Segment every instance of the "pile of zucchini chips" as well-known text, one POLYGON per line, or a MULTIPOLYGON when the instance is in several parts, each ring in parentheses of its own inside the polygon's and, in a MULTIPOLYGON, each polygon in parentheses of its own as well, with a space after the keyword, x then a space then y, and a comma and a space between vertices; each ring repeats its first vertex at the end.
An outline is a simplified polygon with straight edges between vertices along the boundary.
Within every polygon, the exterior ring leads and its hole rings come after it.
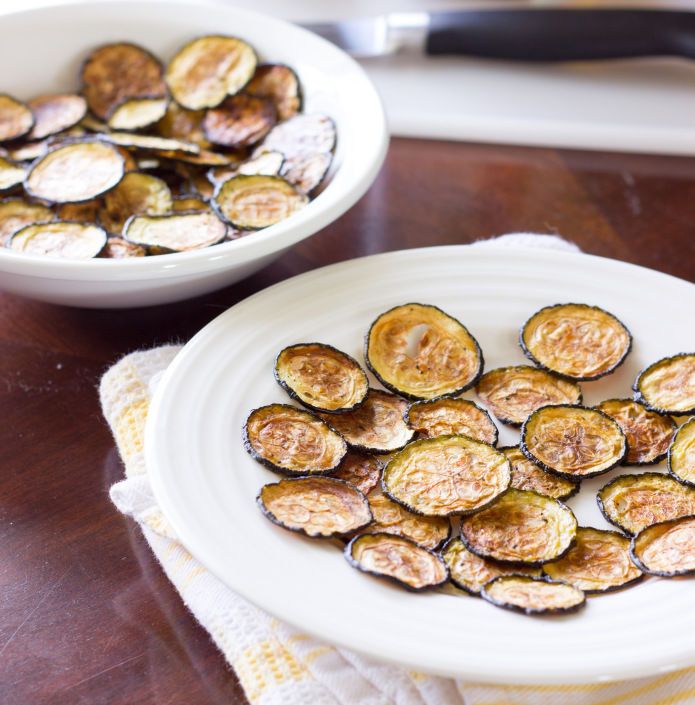
POLYGON ((81 94, 42 95, 24 103, 0 94, 0 191, 10 197, 0 201, 0 243, 14 251, 73 259, 138 257, 197 249, 240 237, 279 222, 305 206, 318 189, 329 169, 336 140, 335 124, 328 116, 302 113, 302 93, 298 77, 288 65, 259 63, 253 47, 238 38, 204 35, 181 48, 166 68, 149 51, 130 43, 107 44, 94 50, 81 66, 81 94))
POLYGON ((275 359, 275 379, 303 408, 277 402, 251 411, 243 430, 244 444, 251 456, 274 471, 291 477, 263 486, 256 500, 266 517, 279 526, 316 538, 345 539, 344 555, 352 566, 417 591, 449 584, 498 606, 530 615, 574 612, 586 603, 586 596, 631 586, 648 574, 669 577, 695 573, 695 416, 677 428, 674 418, 695 414, 695 354, 680 354, 654 362, 636 377, 633 399, 609 399, 593 407, 583 406, 579 382, 600 379, 621 365, 631 349, 632 335, 616 317, 599 308, 582 304, 560 304, 538 310, 522 327, 519 344, 535 366, 521 365, 483 371, 483 354, 475 338, 459 321, 434 306, 410 303, 386 311, 373 322, 366 336, 365 363, 387 391, 370 388, 366 373, 354 358, 324 343, 303 343, 284 348, 275 359), (597 498, 601 512, 620 531, 581 527, 564 501, 579 491, 581 481, 621 466, 655 464, 668 456, 668 473, 623 474, 603 486, 597 498), (491 414, 500 422, 522 428, 519 446, 497 448, 498 431, 491 414), (458 396, 473 386, 487 410, 458 396))

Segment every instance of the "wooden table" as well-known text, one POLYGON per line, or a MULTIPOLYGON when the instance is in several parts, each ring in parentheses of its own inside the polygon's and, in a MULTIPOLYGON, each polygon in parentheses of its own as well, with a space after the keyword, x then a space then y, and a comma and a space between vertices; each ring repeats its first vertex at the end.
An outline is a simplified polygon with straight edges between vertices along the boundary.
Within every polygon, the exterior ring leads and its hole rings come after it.
POLYGON ((272 283, 322 265, 372 253, 435 244, 463 243, 510 231, 560 232, 590 253, 622 259, 685 278, 695 279, 695 160, 402 140, 394 140, 384 170, 371 190, 354 209, 321 234, 301 244, 270 267, 238 285, 191 302, 134 311, 97 311, 62 308, 1 295, 0 301, 0 702, 4 705, 232 705, 246 702, 236 679, 203 630, 194 622, 156 563, 135 524, 118 514, 107 497, 108 487, 122 476, 122 468, 98 405, 96 389, 101 373, 123 353, 172 341, 184 341, 231 304, 272 283))

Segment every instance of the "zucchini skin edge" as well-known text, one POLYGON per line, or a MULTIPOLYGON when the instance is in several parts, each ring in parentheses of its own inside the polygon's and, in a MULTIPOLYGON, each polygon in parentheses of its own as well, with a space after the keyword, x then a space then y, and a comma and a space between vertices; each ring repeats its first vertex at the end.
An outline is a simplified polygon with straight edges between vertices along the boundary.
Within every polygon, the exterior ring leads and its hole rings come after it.
POLYGON ((682 484, 686 486, 695 488, 695 481, 688 480, 679 476, 672 467, 671 455, 671 451, 675 443, 680 430, 687 424, 691 423, 695 424, 695 417, 693 417, 680 426, 674 435, 670 446, 667 452, 667 467, 669 475, 682 484))
MULTIPOLYGON (((573 606, 566 608, 555 608, 540 610, 520 607, 507 603, 501 602, 490 597, 485 588, 491 583, 504 577, 513 577, 511 576, 500 576, 500 578, 495 578, 484 585, 481 591, 481 597, 492 605, 528 616, 536 616, 566 614, 574 613, 578 611, 586 605, 586 594, 583 590, 584 596, 583 601, 573 606)), ((546 577, 534 578, 529 577, 528 579, 535 582, 544 582, 552 584, 562 584, 571 585, 563 581, 559 581, 551 580, 546 577)))

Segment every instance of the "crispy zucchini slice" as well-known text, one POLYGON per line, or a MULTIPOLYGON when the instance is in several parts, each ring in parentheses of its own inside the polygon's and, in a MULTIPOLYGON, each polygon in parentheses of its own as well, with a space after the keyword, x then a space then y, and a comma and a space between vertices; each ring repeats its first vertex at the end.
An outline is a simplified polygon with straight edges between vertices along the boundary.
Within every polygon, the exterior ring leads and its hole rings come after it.
POLYGON ((428 516, 444 516, 469 514, 487 506, 509 487, 511 476, 510 463, 503 454, 491 446, 468 437, 453 435, 421 440, 412 443, 394 456, 386 466, 382 479, 382 487, 385 493, 411 511, 428 516))
POLYGON ((344 536, 364 527, 372 520, 372 515, 366 498, 357 488, 341 480, 327 477, 301 477, 287 479, 263 486, 257 497, 257 501, 264 515, 277 525, 289 530, 299 532, 313 538, 326 538, 344 536))
MULTIPOLYGON (((235 155, 225 154, 201 148, 197 154, 180 153, 163 151, 159 153, 161 157, 173 159, 186 164, 203 167, 227 166, 237 162, 235 155)), ((210 192, 212 196, 212 188, 210 192)))
POLYGON ((94 224, 58 221, 40 224, 29 225, 14 233, 9 242, 10 249, 19 252, 66 259, 90 259, 96 257, 102 250, 106 244, 107 236, 104 230, 94 224))
POLYGON ((35 203, 30 203, 20 198, 0 200, 0 246, 5 246, 13 234, 28 225, 49 222, 55 219, 55 215, 48 207, 35 203))
POLYGON ((518 446, 511 446, 500 449, 510 461, 512 474, 511 485, 515 489, 532 491, 545 496, 560 500, 565 500, 577 493, 579 489, 579 483, 548 473, 525 456, 518 446))
POLYGON ((560 557, 570 549, 576 538, 577 520, 569 508, 557 500, 529 491, 510 489, 491 506, 463 519, 461 523, 461 537, 467 549, 479 556, 502 562, 537 566, 560 557))
POLYGON ((35 120, 34 116, 30 108, 25 104, 6 94, 0 94, 0 142, 15 140, 26 135, 32 130, 35 120))
POLYGON ((33 197, 56 203, 73 203, 91 200, 115 187, 123 178, 125 171, 125 159, 114 146, 98 141, 85 141, 58 147, 35 162, 26 178, 24 185, 26 192, 33 197))
POLYGON ((286 347, 277 356, 274 368, 275 379, 291 397, 310 409, 321 412, 336 413, 354 410, 365 400, 369 388, 367 376, 355 359, 330 345, 319 343, 303 343, 286 347))
POLYGON ((353 410, 336 414, 322 414, 322 418, 344 437, 348 444, 354 449, 369 453, 384 454, 393 452, 402 448, 413 438, 414 432, 407 426, 403 417, 407 404, 404 400, 387 392, 370 388, 366 397, 360 405, 353 410))
POLYGON ((695 418, 691 418, 679 428, 675 435, 671 446, 668 452, 668 464, 669 472, 678 480, 692 486, 695 486, 695 418))
POLYGON ((107 126, 114 130, 140 130, 157 122, 166 114, 168 102, 167 97, 143 98, 129 98, 114 107, 108 118, 107 126))
POLYGON ((695 414, 695 353, 681 353, 657 361, 642 371, 638 376, 633 386, 636 398, 651 409, 664 414, 682 415, 695 414))
POLYGON ((154 216, 136 215, 127 220, 123 228, 123 237, 133 243, 148 247, 159 248, 172 252, 183 252, 206 247, 219 243, 224 239, 226 232, 226 226, 213 212, 178 213, 154 216))
POLYGON ((353 450, 349 450, 332 476, 347 482, 354 486, 366 495, 376 488, 379 483, 383 469, 382 463, 376 458, 353 450))
POLYGON ((163 180, 149 174, 134 171, 126 174, 117 186, 104 197, 104 204, 99 213, 99 220, 101 224, 107 231, 117 234, 121 233, 126 222, 132 215, 162 215, 168 213, 172 210, 173 203, 171 191, 163 180))
POLYGON ((258 149, 258 153, 266 151, 278 151, 284 154, 286 158, 304 154, 328 153, 333 151, 336 143, 336 131, 335 124, 331 118, 322 114, 299 114, 276 125, 268 134, 258 149))
POLYGON ((450 581, 457 587, 473 595, 479 595, 484 585, 495 578, 505 575, 525 575, 540 577, 541 569, 536 567, 510 566, 480 557, 469 551, 460 538, 453 538, 447 542, 441 552, 441 557, 447 565, 450 575, 450 581))
POLYGON ((23 183, 27 174, 27 170, 23 165, 14 163, 4 157, 0 157, 0 192, 9 191, 23 183))
POLYGON ((183 159, 199 154, 201 149, 196 143, 166 138, 155 135, 143 134, 137 134, 126 132, 115 131, 100 135, 100 140, 128 149, 135 149, 169 158, 183 159))
POLYGON ((432 438, 445 435, 465 435, 493 446, 497 444, 498 436, 497 428, 487 412, 472 401, 458 398, 445 398, 432 401, 422 401, 411 404, 406 413, 406 423, 423 438, 432 438))
POLYGON ((597 494, 597 501, 600 509, 606 520, 629 534, 636 534, 653 524, 695 514, 695 489, 684 485, 668 475, 654 472, 647 472, 641 474, 623 475, 606 484, 597 494))
POLYGON ((245 92, 253 96, 269 99, 274 104, 279 120, 287 120, 300 112, 302 105, 302 96, 299 80, 295 72, 288 66, 281 64, 262 64, 257 67, 252 78, 245 88, 245 92))
POLYGON ((279 152, 265 152, 253 158, 245 161, 239 164, 211 168, 207 173, 208 180, 216 187, 228 179, 238 175, 249 175, 274 176, 279 175, 284 162, 284 156, 279 152))
POLYGON ((50 139, 45 139, 40 141, 23 143, 18 144, 7 150, 7 157, 14 162, 27 162, 32 161, 46 154, 51 146, 50 139))
POLYGON ((628 399, 611 399, 602 402, 595 407, 612 418, 618 423, 626 437, 628 449, 624 463, 628 465, 641 465, 658 463, 665 458, 674 435, 676 428, 675 422, 669 417, 650 410, 641 403, 628 399))
POLYGON ((253 410, 244 425, 244 446, 251 456, 271 469, 285 474, 301 475, 328 474, 337 469, 347 452, 347 445, 344 439, 313 413, 285 404, 272 404, 253 410))
POLYGON ((116 106, 120 105, 127 99, 150 98, 164 98, 166 94, 166 87, 163 80, 161 63, 155 57, 142 47, 126 42, 119 42, 101 46, 92 52, 82 66, 81 76, 83 85, 82 92, 92 113, 102 120, 107 120, 116 106))
POLYGON ((185 45, 173 58, 166 69, 165 80, 173 97, 179 105, 190 110, 197 110, 216 107, 229 95, 234 95, 245 86, 254 74, 257 64, 257 57, 252 47, 242 40, 233 37, 212 35, 197 38, 185 45))
POLYGON ((566 554, 558 560, 544 564, 543 570, 551 579, 566 582, 589 594, 603 593, 623 588, 643 579, 642 571, 637 568, 630 558, 630 539, 621 533, 580 526, 577 530, 576 542, 566 554))
POLYGON ((569 303, 545 307, 533 314, 523 326, 520 335, 520 344, 525 354, 539 367, 577 381, 595 380, 612 372, 624 361, 631 348, 632 340, 630 332, 615 316, 595 306, 569 303))
POLYGON ((209 210, 209 206, 206 201, 197 196, 183 196, 172 199, 172 210, 175 212, 186 212, 205 211, 209 210))
POLYGON ((413 591, 435 588, 445 583, 448 578, 448 571, 443 561, 433 552, 403 537, 382 533, 380 534, 362 534, 352 539, 345 548, 344 555, 351 565, 361 571, 375 576, 389 579, 413 591))
POLYGON ((664 577, 671 577, 695 574, 695 516, 688 516, 655 524, 644 529, 631 540, 631 555, 634 562, 641 570, 649 574, 664 577))
POLYGON ((484 599, 496 606, 529 615, 550 614, 565 614, 577 611, 586 604, 586 597, 583 591, 569 584, 550 580, 546 578, 537 578, 526 576, 501 576, 489 582, 482 588, 481 595, 484 599))
POLYGON ((494 369, 482 375, 476 386, 477 394, 497 418, 503 423, 518 427, 537 409, 543 406, 558 404, 580 404, 582 400, 582 393, 578 384, 564 379, 546 371, 526 365, 521 365, 494 369))
POLYGON ((277 115, 273 103, 265 98, 251 96, 244 93, 240 93, 227 98, 218 106, 207 111, 202 121, 201 126, 207 139, 212 143, 233 148, 245 148, 255 144, 265 137, 275 124, 277 120, 277 115))
POLYGON ((214 208, 223 219, 234 227, 244 230, 256 230, 278 223, 303 208, 308 202, 307 197, 282 178, 273 176, 251 176, 239 175, 225 181, 216 189, 212 202, 214 208))
POLYGON ((527 457, 548 472, 576 481, 602 474, 621 464, 627 453, 627 439, 618 423, 602 411, 577 405, 556 405, 542 407, 529 416, 522 426, 520 448, 527 457))
POLYGON ((54 209, 58 220, 67 221, 90 222, 98 222, 98 214, 102 207, 102 200, 99 198, 77 203, 68 203, 60 204, 54 209))
POLYGON ((28 139, 35 140, 41 140, 47 137, 64 131, 75 126, 85 117, 87 109, 86 101, 82 96, 74 94, 54 94, 38 96, 28 101, 27 105, 33 113, 35 122, 28 135, 28 139))
POLYGON ((411 303, 393 308, 380 315, 371 325, 366 338, 366 351, 365 356, 368 367, 385 387, 412 400, 430 400, 459 394, 475 384, 483 370, 483 356, 477 341, 461 323, 435 306, 411 303))
POLYGON ((117 259, 135 257, 144 257, 147 253, 144 247, 131 243, 120 237, 109 237, 105 246, 99 257, 117 259))
POLYGON ((315 153, 311 154, 294 155, 285 160, 280 173, 288 182, 292 184, 301 192, 307 194, 313 193, 321 183, 329 170, 333 157, 331 153, 315 153))
POLYGON ((201 148, 206 149, 211 147, 211 143, 206 139, 201 126, 202 120, 205 115, 205 110, 190 111, 182 107, 172 100, 168 105, 166 112, 157 124, 156 131, 161 137, 195 143, 201 148))

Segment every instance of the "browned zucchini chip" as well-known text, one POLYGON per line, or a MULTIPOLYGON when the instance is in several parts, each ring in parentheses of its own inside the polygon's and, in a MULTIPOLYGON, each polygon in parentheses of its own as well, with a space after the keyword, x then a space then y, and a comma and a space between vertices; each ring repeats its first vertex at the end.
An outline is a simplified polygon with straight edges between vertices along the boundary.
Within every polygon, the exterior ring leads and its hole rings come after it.
POLYGON ((361 492, 351 485, 341 480, 327 477, 300 477, 281 480, 276 483, 265 485, 260 491, 257 498, 258 503, 265 516, 278 526, 302 533, 313 538, 325 538, 341 536, 351 533, 365 526, 371 521, 372 517, 367 500, 361 492))
POLYGON ((128 241, 148 247, 162 248, 167 251, 180 252, 203 248, 220 242, 225 238, 226 227, 213 212, 174 213, 170 215, 150 216, 133 216, 124 224, 123 235, 128 241))
POLYGON ((495 578, 505 575, 525 575, 540 577, 541 573, 541 568, 518 566, 511 566, 503 564, 477 556, 467 549, 460 538, 453 538, 442 548, 441 555, 449 570, 451 582, 457 587, 473 595, 479 595, 484 585, 495 578))
POLYGON ((271 469, 287 474, 300 475, 327 474, 337 469, 348 449, 345 440, 313 413, 285 404, 271 404, 252 411, 244 425, 244 446, 251 456, 271 469))
POLYGON ((205 211, 209 210, 209 206, 207 202, 197 196, 183 196, 172 199, 172 210, 175 212, 184 212, 205 211))
POLYGON ((0 94, 0 142, 8 141, 17 139, 25 135, 30 132, 34 125, 34 116, 28 106, 6 94, 0 94))
POLYGON ((317 154, 297 155, 288 158, 283 164, 281 175, 303 193, 310 194, 320 185, 327 173, 332 161, 332 153, 315 153, 317 154))
POLYGON ((491 445, 496 445, 498 438, 498 430, 488 413, 471 401, 458 398, 445 398, 432 401, 414 402, 408 409, 406 413, 406 421, 411 428, 418 432, 421 437, 430 438, 445 435, 464 435, 491 445))
POLYGON ((28 202, 19 198, 0 201, 0 246, 5 246, 13 234, 27 225, 50 222, 55 218, 54 213, 48 208, 42 205, 28 202))
POLYGON ((239 175, 224 181, 216 190, 212 201, 213 206, 223 219, 234 227, 244 230, 252 230, 264 228, 282 221, 304 207, 308 201, 307 197, 282 178, 273 176, 249 176, 239 175))
POLYGON ((637 399, 645 404, 651 409, 660 413, 678 415, 695 414, 695 353, 682 353, 659 360, 648 367, 639 374, 633 386, 637 399))
POLYGON ((132 215, 162 215, 170 212, 173 205, 171 191, 163 180, 149 174, 134 171, 126 174, 117 186, 104 197, 104 205, 99 214, 100 223, 111 233, 121 233, 126 222, 132 215))
POLYGON ((236 175, 253 175, 274 176, 279 174, 284 162, 284 156, 279 152, 265 152, 236 166, 220 167, 210 169, 207 174, 208 178, 213 184, 217 185, 236 175))
MULTIPOLYGON (((176 160, 185 164, 203 167, 228 166, 238 162, 234 155, 220 153, 201 148, 197 154, 182 153, 162 151, 158 153, 162 157, 176 160)), ((212 196, 212 188, 210 188, 210 193, 212 196)), ((202 174, 200 178, 205 178, 202 174)))
POLYGON ((435 588, 445 583, 448 578, 448 571, 443 561, 433 552, 403 537, 383 533, 381 534, 363 534, 352 539, 345 548, 344 555, 352 566, 366 573, 391 580, 413 591, 435 588))
POLYGON ((576 544, 559 560, 544 564, 543 570, 552 579, 568 583, 588 594, 601 593, 616 590, 641 580, 643 576, 641 570, 637 569, 630 557, 630 539, 621 533, 586 527, 581 527, 577 529, 576 544))
POLYGON ((577 493, 579 489, 579 483, 548 473, 526 457, 517 445, 500 449, 510 461, 512 473, 511 487, 516 489, 533 491, 539 494, 556 499, 565 500, 577 493))
POLYGON ((253 49, 245 42, 237 38, 225 36, 202 36, 188 43, 173 57, 166 70, 165 79, 172 95, 178 104, 190 110, 198 110, 217 106, 229 95, 233 95, 246 85, 253 75, 257 65, 257 58, 253 49))
POLYGON ((566 380, 546 371, 526 365, 520 365, 495 369, 483 374, 476 386, 477 394, 497 418, 503 423, 519 427, 534 411, 542 406, 560 404, 580 404, 582 400, 582 391, 576 383, 566 380))
POLYGON ((365 373, 354 358, 329 345, 318 343, 305 343, 286 347, 277 356, 274 369, 275 379, 291 397, 313 411, 332 412, 343 412, 356 409, 366 398, 368 390, 368 380, 365 373))
POLYGON ((201 149, 196 143, 166 138, 154 135, 142 134, 135 134, 127 132, 111 132, 100 136, 100 140, 129 149, 136 149, 171 158, 181 159, 193 155, 199 154, 201 149))
POLYGON ((280 64, 263 64, 258 66, 252 78, 245 88, 245 92, 251 95, 271 100, 276 109, 279 120, 287 120, 300 112, 302 101, 300 84, 297 75, 290 67, 280 64))
POLYGON ((632 559, 639 568, 649 574, 664 577, 671 577, 695 574, 695 516, 689 516, 659 523, 643 529, 639 534, 632 539, 631 548, 632 559))
POLYGON ((332 473, 332 476, 347 482, 354 486, 366 495, 376 488, 380 480, 383 467, 380 461, 376 458, 356 451, 350 450, 344 457, 341 463, 336 471, 332 473))
POLYGON ((108 118, 108 126, 114 130, 136 130, 144 128, 157 122, 165 115, 169 99, 165 97, 147 98, 130 98, 114 107, 108 118))
POLYGON ((653 524, 695 514, 695 489, 684 485, 668 475, 654 472, 647 472, 641 474, 623 475, 606 484, 598 493, 597 499, 600 510, 608 521, 629 534, 636 534, 653 524))
POLYGON ((403 417, 407 404, 404 400, 387 392, 371 388, 361 405, 353 410, 336 414, 322 414, 322 418, 340 433, 352 448, 365 452, 381 454, 393 452, 402 448, 413 438, 414 432, 407 426, 403 417))
POLYGON ((51 146, 50 139, 45 139, 40 141, 23 143, 11 146, 13 147, 7 150, 7 155, 12 161, 19 162, 27 162, 32 161, 46 154, 51 146))
MULTIPOLYGON (((671 474, 677 479, 689 485, 695 486, 695 418, 691 418, 678 429, 668 453, 668 467, 671 474)), ((2 228, 1 221, 0 219, 0 228, 2 228)))
POLYGON ((597 307, 584 304, 560 304, 539 309, 524 325, 520 335, 520 344, 526 356, 542 368, 578 381, 595 380, 614 371, 625 359, 631 348, 632 338, 627 328, 613 315, 597 307))
POLYGON ((463 519, 461 525, 461 537, 468 550, 482 557, 489 558, 502 562, 537 565, 559 558, 567 552, 574 542, 577 529, 577 520, 569 508, 557 500, 528 491, 510 489, 491 506, 463 519))
POLYGON ((674 435, 676 428, 675 422, 669 417, 647 409, 642 403, 628 399, 610 399, 602 402, 595 407, 605 413, 618 423, 627 439, 628 451, 624 463, 628 465, 638 465, 658 463, 665 458, 674 435))
POLYGON ((118 150, 111 145, 98 141, 85 141, 56 148, 34 163, 25 181, 25 189, 29 195, 55 203, 80 202, 90 200, 116 186, 122 180, 125 170, 125 160, 118 150))
POLYGON ((618 423, 602 411, 575 405, 542 406, 529 417, 522 426, 520 448, 527 457, 545 470, 571 480, 579 480, 605 473, 622 463, 627 453, 627 439, 618 423))
POLYGON ((83 65, 81 74, 83 85, 82 92, 92 113, 102 120, 108 119, 113 109, 127 99, 146 98, 165 98, 166 88, 163 81, 161 64, 153 55, 141 47, 130 43, 121 42, 104 45, 92 52, 83 65))
POLYGON ((569 584, 549 580, 545 578, 537 578, 525 576, 502 576, 487 583, 482 589, 481 596, 493 605, 528 615, 551 614, 565 614, 577 611, 586 604, 586 598, 583 591, 569 584))
POLYGON ((213 143, 234 148, 242 148, 250 146, 258 142, 267 134, 277 121, 276 111, 271 101, 242 93, 227 98, 218 106, 207 111, 201 125, 207 139, 213 143))
POLYGON ((385 468, 381 486, 390 497, 415 513, 431 516, 444 516, 468 514, 487 506, 509 487, 511 476, 510 463, 504 455, 491 446, 464 436, 442 436, 437 438, 420 440, 409 445, 393 457, 385 468))
POLYGON ((28 254, 67 259, 90 259, 96 257, 105 246, 107 238, 105 231, 96 225, 86 223, 66 222, 52 222, 48 223, 29 225, 14 233, 10 239, 9 246, 14 251, 28 254))
POLYGON ((147 254, 145 248, 127 241, 120 237, 109 237, 105 246, 99 256, 105 258, 120 259, 134 257, 143 257, 147 254))
POLYGON ((206 139, 201 126, 202 119, 206 115, 204 110, 191 111, 184 108, 172 101, 168 105, 166 113, 157 124, 156 130, 161 137, 195 143, 200 147, 206 149, 211 147, 211 143, 206 139))
POLYGON ((483 361, 482 353, 476 340, 461 323, 435 306, 412 303, 393 308, 380 315, 372 324, 367 334, 365 356, 368 367, 385 387, 412 400, 430 400, 447 396, 455 396, 472 386, 482 373, 483 361))
POLYGON ((90 222, 96 222, 98 219, 98 214, 103 205, 102 200, 98 198, 87 201, 76 203, 69 203, 59 204, 55 209, 58 220, 67 221, 90 222))
POLYGON ((84 118, 87 110, 87 105, 85 100, 82 96, 74 94, 56 94, 37 96, 26 103, 33 113, 35 124, 28 135, 28 139, 37 140, 62 132, 76 125, 84 118))
POLYGON ((302 154, 309 154, 328 153, 333 151, 336 141, 336 130, 334 122, 324 114, 299 114, 276 125, 268 134, 262 144, 258 149, 259 153, 265 151, 280 151, 287 158, 302 154))
POLYGON ((0 191, 8 191, 21 184, 25 180, 27 172, 26 168, 20 164, 16 164, 0 156, 0 191))

